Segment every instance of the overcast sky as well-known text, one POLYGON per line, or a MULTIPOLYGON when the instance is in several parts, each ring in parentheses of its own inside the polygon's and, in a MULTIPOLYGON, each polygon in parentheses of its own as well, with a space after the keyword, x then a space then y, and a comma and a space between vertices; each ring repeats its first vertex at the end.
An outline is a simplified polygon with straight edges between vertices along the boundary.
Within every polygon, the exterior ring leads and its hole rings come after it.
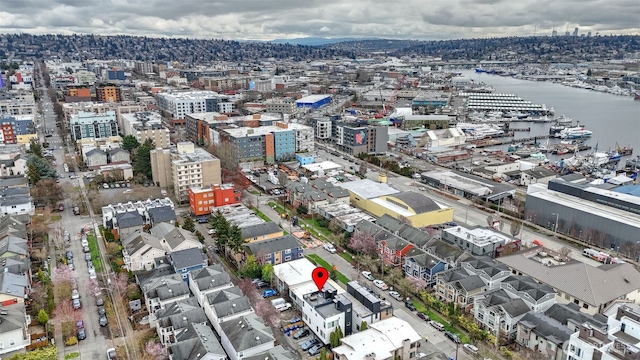
POLYGON ((163 0, 0 0, 0 33, 24 32, 33 34, 56 33, 69 34, 74 33, 119 34, 250 40, 269 40, 279 38, 318 37, 372 37, 412 39, 447 39, 502 36, 521 36, 550 35, 554 25, 560 35, 579 26, 580 33, 621 34, 640 34, 640 0, 405 0, 401 1, 371 0, 163 0))

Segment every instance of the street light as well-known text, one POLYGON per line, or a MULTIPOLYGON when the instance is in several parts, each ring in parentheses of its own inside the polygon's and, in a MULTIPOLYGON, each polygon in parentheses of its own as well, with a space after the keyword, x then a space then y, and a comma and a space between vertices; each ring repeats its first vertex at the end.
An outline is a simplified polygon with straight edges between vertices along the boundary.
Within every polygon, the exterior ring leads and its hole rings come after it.
POLYGON ((554 237, 558 238, 557 237, 557 232, 559 217, 559 213, 554 213, 551 215, 556 215, 556 220, 554 228, 554 237))

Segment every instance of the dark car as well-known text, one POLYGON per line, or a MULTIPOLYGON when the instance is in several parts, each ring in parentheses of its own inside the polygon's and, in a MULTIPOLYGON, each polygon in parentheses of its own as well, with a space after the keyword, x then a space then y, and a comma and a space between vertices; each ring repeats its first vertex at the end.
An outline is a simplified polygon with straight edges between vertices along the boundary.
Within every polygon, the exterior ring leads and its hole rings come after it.
POLYGON ((299 339, 304 337, 308 335, 309 335, 309 330, 305 328, 305 329, 298 330, 295 334, 294 332, 294 339, 299 339))
POLYGON ((461 343, 461 341, 459 337, 455 334, 449 331, 446 331, 445 334, 445 336, 453 341, 454 343, 459 344, 461 343))
POLYGON ((105 306, 98 306, 98 313, 101 317, 102 316, 106 315, 106 311, 104 307, 105 306))
POLYGON ((424 313, 420 312, 419 313, 418 311, 417 316, 425 321, 430 321, 430 317, 424 313))
POLYGON ((80 329, 78 329, 77 334, 77 339, 80 340, 85 340, 86 338, 86 332, 84 328, 80 329))
POLYGON ((106 326, 108 323, 106 315, 101 315, 99 318, 99 325, 102 327, 106 326))
POLYGON ((412 311, 416 311, 416 308, 411 301, 406 301, 405 303, 405 307, 412 311))

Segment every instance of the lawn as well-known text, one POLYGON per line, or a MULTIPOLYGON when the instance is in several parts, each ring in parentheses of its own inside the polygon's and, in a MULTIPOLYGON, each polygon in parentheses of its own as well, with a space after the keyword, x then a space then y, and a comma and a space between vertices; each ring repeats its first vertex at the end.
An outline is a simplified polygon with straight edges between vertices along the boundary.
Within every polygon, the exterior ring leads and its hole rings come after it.
MULTIPOLYGON (((315 254, 310 254, 306 256, 314 263, 314 264, 322 266, 330 272, 333 270, 333 267, 319 256, 315 254)), ((337 280, 341 282, 346 285, 349 281, 349 279, 341 273, 337 271, 335 271, 337 276, 337 280)))
POLYGON ((97 273, 101 272, 103 264, 102 263, 102 258, 100 257, 100 253, 98 248, 97 241, 95 236, 91 234, 90 233, 87 237, 88 242, 90 251, 96 272, 97 273))
POLYGON ((339 255, 344 258, 344 259, 350 263, 354 262, 353 261, 353 257, 350 254, 345 252, 341 252, 339 255))
POLYGON ((271 222, 272 220, 267 216, 266 215, 256 208, 253 209, 257 216, 266 221, 267 222, 271 222))

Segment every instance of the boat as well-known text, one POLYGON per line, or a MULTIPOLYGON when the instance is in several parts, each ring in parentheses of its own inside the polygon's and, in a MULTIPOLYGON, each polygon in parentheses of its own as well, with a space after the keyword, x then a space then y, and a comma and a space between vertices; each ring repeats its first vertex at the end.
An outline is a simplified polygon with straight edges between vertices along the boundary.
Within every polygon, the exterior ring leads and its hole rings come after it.
POLYGON ((519 149, 522 144, 520 143, 514 143, 510 144, 507 150, 509 152, 514 152, 519 149))
POLYGON ((537 153, 531 153, 529 157, 533 159, 537 160, 544 163, 548 163, 549 161, 543 153, 539 152, 537 153))
POLYGON ((634 97, 634 100, 639 101, 640 101, 640 93, 636 93, 634 97))
POLYGON ((616 142, 616 150, 620 156, 628 156, 632 155, 633 151, 633 148, 627 147, 623 147, 621 148, 616 142))
POLYGON ((541 153, 546 153, 551 151, 552 150, 550 146, 549 138, 547 138, 547 140, 538 147, 538 151, 541 153))
POLYGON ((560 134, 560 138, 565 139, 576 139, 587 138, 592 136, 593 132, 585 129, 584 126, 577 126, 575 127, 569 127, 563 130, 558 134, 560 134))
POLYGON ((554 154, 559 155, 563 155, 569 153, 569 149, 565 148, 560 148, 558 149, 553 151, 554 154))
POLYGON ((558 123, 555 124, 550 126, 549 135, 556 137, 560 132, 566 128, 566 126, 558 123))
POLYGON ((616 150, 613 150, 609 152, 609 160, 612 161, 618 160, 622 157, 621 156, 616 150))
POLYGON ((563 114, 561 115, 555 119, 556 123, 561 124, 565 124, 572 123, 573 121, 572 119, 567 117, 563 114))

